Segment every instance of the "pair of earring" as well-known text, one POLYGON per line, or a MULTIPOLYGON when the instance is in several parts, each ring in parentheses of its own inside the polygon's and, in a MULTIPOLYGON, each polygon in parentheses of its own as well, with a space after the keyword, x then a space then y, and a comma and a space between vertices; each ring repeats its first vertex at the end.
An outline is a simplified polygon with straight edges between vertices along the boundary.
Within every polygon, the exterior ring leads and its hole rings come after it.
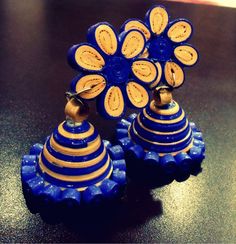
MULTIPOLYGON (((23 189, 34 197, 40 197, 45 203, 49 201, 54 203, 67 202, 73 202, 77 205, 94 203, 103 200, 119 197, 126 183, 126 163, 132 173, 141 165, 142 169, 154 169, 154 177, 173 175, 177 172, 190 174, 192 169, 200 165, 205 156, 205 145, 202 139, 202 135, 193 122, 189 122, 184 111, 172 97, 172 91, 183 84, 185 76, 182 66, 192 66, 198 61, 198 53, 195 48, 185 42, 192 36, 193 28, 189 21, 185 19, 179 19, 169 22, 169 16, 164 6, 154 6, 146 13, 145 22, 138 19, 127 20, 123 25, 119 35, 109 23, 105 22, 99 23, 89 28, 87 38, 88 42, 72 46, 68 53, 68 63, 80 73, 72 80, 70 92, 66 93, 68 101, 65 108, 66 120, 60 124, 46 140, 44 144, 35 144, 30 150, 30 154, 23 157, 21 171, 23 189), (97 109, 100 114, 108 119, 118 119, 116 130, 117 141, 115 145, 101 138, 94 126, 86 120, 89 112, 86 100, 96 99, 97 109), (126 105, 132 108, 143 109, 139 114, 132 114, 126 119, 122 119, 125 113, 126 105), (149 89, 154 94, 151 100, 149 89)), ((148 171, 141 170, 142 174, 149 174, 148 171)))

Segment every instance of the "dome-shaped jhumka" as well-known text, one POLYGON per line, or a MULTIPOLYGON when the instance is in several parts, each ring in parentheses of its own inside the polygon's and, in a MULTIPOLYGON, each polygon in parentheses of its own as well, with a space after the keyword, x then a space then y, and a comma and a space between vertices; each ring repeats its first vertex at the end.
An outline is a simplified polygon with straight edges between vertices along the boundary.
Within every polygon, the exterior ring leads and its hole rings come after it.
MULTIPOLYGON (((149 87, 153 92, 153 100, 147 104, 145 108, 137 115, 133 114, 126 120, 121 120, 117 125, 117 137, 120 144, 126 152, 127 164, 137 165, 139 163, 145 166, 149 165, 154 166, 158 166, 158 171, 174 175, 179 176, 179 173, 192 173, 201 163, 205 156, 205 145, 202 139, 202 133, 196 128, 195 124, 188 121, 184 111, 172 97, 172 91, 181 87, 186 79, 184 69, 186 67, 190 67, 196 64, 199 56, 197 50, 186 42, 191 38, 193 31, 193 26, 188 20, 182 18, 170 21, 169 15, 165 7, 159 5, 155 5, 148 10, 144 21, 137 19, 129 19, 122 25, 122 30, 141 30, 146 37, 147 41, 142 57, 148 58, 155 63, 158 73, 157 78, 149 87)), ((141 172, 143 173, 143 166, 141 172)))
POLYGON ((183 110, 176 101, 172 100, 172 96, 170 92, 165 89, 161 88, 164 92, 163 94, 159 94, 161 98, 152 100, 147 107, 142 110, 138 115, 133 114, 126 120, 121 120, 117 125, 117 133, 118 141, 126 153, 126 155, 131 155, 131 158, 127 157, 127 164, 131 159, 133 163, 137 160, 145 165, 158 166, 158 169, 165 173, 172 174, 179 172, 190 173, 193 168, 200 165, 205 156, 205 145, 202 139, 202 134, 196 127, 194 123, 189 122, 183 110))
POLYGON ((156 152, 162 155, 168 154, 175 155, 181 152, 186 152, 192 147, 193 143, 193 134, 190 126, 188 121, 182 108, 180 108, 177 102, 173 101, 170 103, 161 107, 155 106, 153 101, 135 118, 132 124, 129 129, 129 135, 132 141, 142 146, 146 150, 151 150, 156 152))
POLYGON ((79 126, 72 126, 67 122, 65 121, 58 126, 47 140, 39 157, 39 174, 43 176, 46 181, 56 184, 61 187, 68 187, 76 188, 80 191, 84 191, 88 186, 101 184, 103 180, 110 177, 113 169, 109 155, 98 133, 91 124, 84 120, 79 126))
POLYGON ((119 195, 120 191, 126 182, 126 176, 125 172, 126 168, 123 151, 120 145, 112 146, 109 141, 102 141, 99 134, 92 124, 85 120, 86 116, 82 113, 78 115, 79 110, 77 106, 69 101, 66 107, 67 116, 71 114, 72 118, 67 117, 67 120, 61 123, 46 140, 44 144, 35 144, 30 151, 30 155, 23 156, 21 172, 23 187, 35 196, 39 196, 44 200, 49 199, 54 202, 61 202, 70 200, 78 204, 82 202, 87 203, 97 202, 107 198, 111 199, 119 195))

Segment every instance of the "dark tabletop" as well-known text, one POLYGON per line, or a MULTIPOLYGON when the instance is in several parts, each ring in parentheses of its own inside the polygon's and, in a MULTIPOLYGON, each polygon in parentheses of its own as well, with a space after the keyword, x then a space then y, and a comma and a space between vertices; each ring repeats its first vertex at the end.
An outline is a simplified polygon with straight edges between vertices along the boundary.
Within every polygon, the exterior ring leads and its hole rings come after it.
MULTIPOLYGON (((27 209, 22 193, 20 177, 20 163, 22 155, 26 154, 32 144, 42 141, 64 118, 65 93, 75 73, 68 65, 66 59, 67 50, 72 44, 85 41, 87 28, 98 22, 106 20, 118 28, 127 18, 136 17, 142 18, 149 7, 158 1, 136 0, 99 0, 80 0, 47 0, 0 0, 0 151, 0 242, 171 242, 236 242, 236 95, 236 9, 166 2, 164 3, 173 18, 184 17, 190 19, 195 27, 195 32, 191 41, 198 49, 201 56, 200 61, 194 68, 186 70, 186 84, 173 95, 185 110, 190 120, 195 122, 203 131, 207 150, 202 172, 196 176, 191 176, 188 180, 181 182, 174 181, 170 184, 150 191, 140 184, 129 183, 127 195, 116 215, 111 215, 94 222, 77 225, 63 222, 49 223, 43 221, 39 214, 33 214, 27 209)), ((91 103, 90 121, 95 125, 104 139, 113 137, 115 122, 102 119, 95 111, 95 105, 91 103)), ((77 222, 81 221, 78 216, 77 222)))

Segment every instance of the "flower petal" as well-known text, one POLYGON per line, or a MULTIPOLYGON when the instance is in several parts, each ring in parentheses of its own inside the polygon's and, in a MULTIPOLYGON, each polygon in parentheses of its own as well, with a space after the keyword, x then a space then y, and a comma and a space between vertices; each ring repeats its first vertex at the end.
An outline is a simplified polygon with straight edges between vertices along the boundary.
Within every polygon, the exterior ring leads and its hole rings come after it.
POLYGON ((183 84, 184 80, 184 73, 182 69, 179 65, 174 62, 166 62, 164 69, 164 72, 166 81, 168 84, 169 85, 174 88, 180 87, 183 84))
POLYGON ((77 69, 81 69, 91 71, 98 71, 102 70, 104 65, 105 65, 105 61, 101 55, 95 48, 88 44, 79 44, 81 45, 76 45, 71 47, 68 53, 68 60, 72 67, 77 69))
POLYGON ((191 46, 187 45, 183 45, 176 47, 174 50, 174 54, 177 59, 183 64, 187 66, 191 66, 195 64, 197 62, 198 58, 198 53, 196 49, 191 46))
POLYGON ((89 28, 87 39, 88 37, 88 41, 96 45, 107 55, 113 55, 116 53, 118 45, 118 38, 113 28, 109 23, 105 22, 101 22, 89 28))
POLYGON ((145 59, 138 59, 138 60, 133 62, 132 67, 132 71, 135 77, 140 81, 146 83, 150 83, 154 81, 156 79, 157 75, 157 69, 155 65, 152 61, 145 59))
POLYGON ((138 108, 142 108, 146 106, 148 104, 149 100, 149 95, 146 89, 141 85, 135 82, 131 81, 129 82, 128 82, 126 86, 126 90, 127 96, 130 102, 132 107, 138 108))
POLYGON ((125 32, 126 31, 133 29, 136 29, 142 32, 144 35, 147 41, 148 40, 149 40, 151 36, 151 34, 148 28, 141 20, 135 19, 131 19, 127 20, 124 24, 122 28, 125 32))
POLYGON ((88 75, 77 77, 72 81, 72 90, 79 94, 80 97, 84 99, 92 99, 96 97, 102 93, 106 86, 106 81, 104 77, 100 75, 94 74, 90 74, 92 75, 88 75))
POLYGON ((168 23, 169 19, 168 13, 167 13, 166 9, 162 6, 155 6, 148 11, 146 16, 148 24, 149 25, 151 30, 153 34, 160 35, 165 29, 168 23))
POLYGON ((146 44, 144 35, 140 31, 136 30, 130 30, 124 34, 122 46, 121 51, 124 56, 128 59, 134 58, 143 52, 145 45, 146 44))
POLYGON ((171 41, 178 43, 185 41, 191 36, 192 32, 192 27, 189 21, 184 19, 178 19, 178 20, 173 22, 170 26, 168 30, 167 34, 171 41))
POLYGON ((112 86, 108 88, 105 93, 102 93, 100 97, 99 95, 98 105, 97 103, 98 109, 98 111, 105 117, 110 118, 108 119, 113 119, 121 117, 124 113, 125 109, 125 104, 123 95, 121 89, 117 86, 112 86))
POLYGON ((156 79, 153 83, 151 83, 149 87, 152 89, 156 87, 157 87, 161 80, 162 74, 162 67, 160 63, 158 62, 155 63, 155 64, 158 71, 158 75, 156 79))

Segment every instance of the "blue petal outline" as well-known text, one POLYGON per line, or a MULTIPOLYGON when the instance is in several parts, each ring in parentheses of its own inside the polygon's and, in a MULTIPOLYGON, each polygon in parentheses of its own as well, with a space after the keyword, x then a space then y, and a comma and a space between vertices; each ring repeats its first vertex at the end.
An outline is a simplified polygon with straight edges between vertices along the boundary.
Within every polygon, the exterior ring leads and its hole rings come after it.
POLYGON ((89 43, 84 43, 86 42, 74 45, 68 50, 67 57, 68 62, 71 67, 76 70, 81 71, 89 72, 94 73, 102 72, 106 64, 106 61, 104 57, 96 47, 89 43), (89 46, 93 48, 101 55, 104 60, 105 65, 104 66, 101 70, 92 70, 84 68, 77 63, 75 59, 75 54, 77 49, 81 46, 83 46, 84 45, 89 46))
POLYGON ((88 29, 87 36, 87 41, 95 46, 100 53, 101 51, 104 56, 106 60, 107 57, 115 56, 117 54, 119 46, 119 39, 118 34, 112 25, 107 22, 100 22, 92 26, 88 29), (106 25, 110 27, 113 31, 116 37, 117 43, 117 49, 114 54, 110 55, 106 54, 99 46, 96 39, 95 34, 96 29, 101 25, 106 25))
POLYGON ((167 62, 174 62, 175 64, 175 61, 173 60, 168 60, 170 61, 166 61, 163 65, 163 69, 162 72, 163 70, 162 74, 164 78, 164 82, 163 83, 170 87, 174 89, 178 89, 179 88, 184 84, 185 80, 185 69, 184 71, 183 66, 179 65, 180 64, 178 63, 177 63, 180 67, 182 69, 184 77, 183 78, 183 82, 178 86, 174 87, 170 85, 167 81, 165 77, 165 66, 167 62))
POLYGON ((148 27, 149 31, 151 32, 152 36, 159 36, 163 34, 166 30, 166 29, 168 26, 168 24, 170 20, 170 16, 166 8, 162 5, 155 5, 151 7, 146 13, 145 18, 145 22, 148 27), (158 35, 152 32, 152 30, 150 24, 150 14, 153 9, 157 7, 164 9, 167 13, 168 17, 167 25, 163 31, 164 32, 162 32, 158 35))
POLYGON ((146 58, 138 58, 131 63, 133 64, 134 62, 141 61, 146 61, 152 63, 154 65, 156 72, 155 78, 150 82, 148 82, 148 83, 141 80, 135 75, 132 69, 132 64, 131 67, 131 71, 134 78, 134 80, 143 85, 145 86, 143 87, 147 90, 145 87, 146 86, 148 86, 152 84, 156 79, 158 75, 158 71, 156 66, 154 62, 150 59, 146 58))
POLYGON ((120 32, 119 39, 119 44, 120 42, 119 48, 119 52, 125 59, 129 60, 133 60, 140 56, 143 52, 145 48, 146 44, 146 39, 143 33, 140 31, 136 29, 133 29, 129 30, 125 32, 125 31, 121 33, 120 32), (144 42, 144 44, 141 51, 135 56, 131 58, 128 58, 123 55, 121 49, 122 51, 122 47, 126 37, 129 33, 131 33, 132 32, 138 32, 142 35, 144 42))
MULTIPOLYGON (((71 81, 70 86, 70 90, 75 93, 77 92, 76 90, 76 86, 79 81, 80 83, 80 79, 86 76, 91 75, 99 75, 103 77, 106 81, 106 87, 107 85, 107 80, 105 76, 106 75, 104 75, 101 73, 88 73, 82 72, 84 73, 81 73, 74 77, 71 81)), ((87 101, 96 99, 99 96, 103 93, 105 89, 102 92, 95 97, 90 99, 86 99, 81 97, 80 96, 81 100, 87 100, 87 101)))
POLYGON ((165 33, 167 37, 172 43, 179 45, 186 43, 189 39, 190 40, 193 34, 193 32, 194 32, 192 23, 187 19, 183 18, 178 18, 170 22, 169 23, 165 31, 165 33), (172 26, 178 22, 181 22, 179 21, 184 21, 188 23, 191 27, 191 31, 192 29, 190 36, 188 38, 181 42, 175 42, 170 39, 167 34, 169 30, 172 26))
POLYGON ((137 109, 140 110, 144 108, 150 101, 151 100, 150 95, 148 91, 143 84, 144 83, 139 82, 135 80, 130 79, 128 82, 126 82, 124 89, 124 93, 123 95, 125 98, 127 105, 131 108, 137 109), (142 86, 146 91, 148 95, 148 101, 146 105, 140 108, 135 106, 130 100, 127 94, 126 88, 129 82, 134 82, 142 86))
POLYGON ((126 111, 126 102, 127 104, 126 97, 124 95, 124 86, 117 86, 118 85, 112 84, 108 84, 110 85, 107 85, 103 92, 98 96, 96 102, 97 110, 101 116, 102 115, 105 118, 111 120, 115 120, 120 118, 123 117, 126 111), (121 90, 122 96, 123 96, 124 108, 121 114, 122 115, 116 116, 112 116, 109 114, 107 112, 105 108, 105 98, 109 89, 114 86, 116 86, 121 90))
POLYGON ((180 66, 187 67, 192 67, 196 65, 199 61, 200 55, 198 50, 192 45, 188 43, 183 43, 177 46, 175 46, 174 51, 177 47, 184 46, 188 46, 193 48, 197 53, 198 57, 196 61, 193 65, 188 65, 184 64, 179 60, 178 59, 175 55, 175 54, 173 55, 174 57, 175 62, 179 64, 180 66))
MULTIPOLYGON (((125 27, 129 22, 134 21, 140 22, 142 24, 147 28, 150 34, 150 37, 147 41, 151 38, 152 34, 152 33, 149 28, 149 27, 146 23, 141 20, 137 18, 131 18, 127 20, 122 24, 122 25, 120 29, 120 33, 125 31, 125 27)), ((132 29, 135 30, 140 30, 138 29, 132 29)), ((130 28, 129 30, 131 30, 130 28)))

